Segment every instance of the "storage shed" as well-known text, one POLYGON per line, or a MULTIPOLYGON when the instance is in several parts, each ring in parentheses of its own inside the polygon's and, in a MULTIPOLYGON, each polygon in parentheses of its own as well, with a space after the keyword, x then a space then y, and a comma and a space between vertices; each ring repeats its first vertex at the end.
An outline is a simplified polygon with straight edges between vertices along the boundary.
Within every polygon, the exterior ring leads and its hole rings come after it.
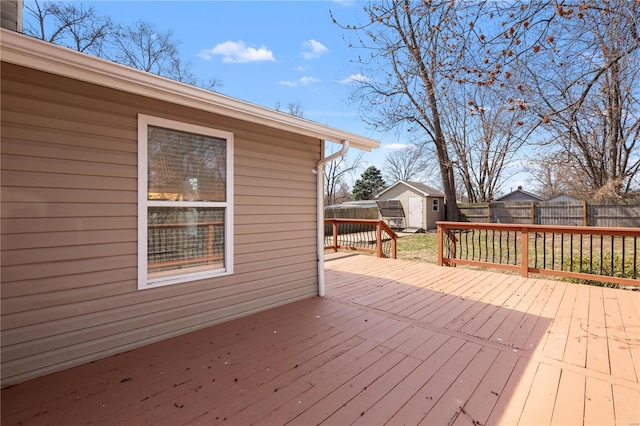
POLYGON ((378 194, 378 200, 400 200, 405 214, 405 222, 407 230, 429 230, 437 228, 436 222, 445 219, 445 210, 444 205, 445 197, 444 193, 422 183, 405 181, 399 180, 378 194))
POLYGON ((16 383, 297 300, 323 293, 323 187, 324 143, 329 140, 366 151, 378 146, 378 141, 139 71, 3 29, 1 35, 1 179, 2 201, 1 366, 2 384, 16 383))

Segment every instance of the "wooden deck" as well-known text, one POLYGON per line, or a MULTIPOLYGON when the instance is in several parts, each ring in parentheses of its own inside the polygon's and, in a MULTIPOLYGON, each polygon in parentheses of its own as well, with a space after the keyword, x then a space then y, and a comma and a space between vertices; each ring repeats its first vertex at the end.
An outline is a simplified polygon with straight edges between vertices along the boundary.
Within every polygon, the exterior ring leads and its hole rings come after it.
POLYGON ((177 425, 181 424, 226 425, 273 424, 379 425, 572 424, 640 425, 640 292, 607 289, 518 276, 355 255, 331 254, 326 261, 327 297, 300 301, 7 388, 2 391, 2 425, 142 424, 177 425))

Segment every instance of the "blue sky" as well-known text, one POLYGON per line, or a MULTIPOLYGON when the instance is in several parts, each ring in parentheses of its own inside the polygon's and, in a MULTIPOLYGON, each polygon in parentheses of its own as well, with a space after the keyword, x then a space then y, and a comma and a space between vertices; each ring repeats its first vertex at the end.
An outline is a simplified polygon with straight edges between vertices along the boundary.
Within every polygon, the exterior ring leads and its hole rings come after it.
MULTIPOLYGON (((138 19, 153 22, 162 30, 171 30, 180 43, 181 58, 190 63, 196 75, 204 81, 214 76, 222 81, 222 86, 217 89, 220 93, 273 109, 278 102, 284 112, 288 103, 300 103, 305 118, 343 130, 378 139, 382 142, 380 148, 364 155, 360 173, 371 164, 383 169, 385 156, 392 150, 402 147, 407 141, 397 139, 394 133, 381 133, 367 127, 360 118, 357 105, 350 102, 348 97, 353 78, 358 78, 358 68, 350 62, 360 53, 355 48, 349 48, 342 29, 332 22, 330 10, 341 23, 355 24, 362 15, 362 3, 350 0, 299 1, 222 1, 206 0, 192 1, 108 0, 96 1, 84 0, 82 3, 94 5, 98 13, 110 15, 117 24, 128 24, 138 19)), ((504 192, 523 184, 523 180, 517 176, 502 187, 504 192)))
POLYGON ((96 2, 84 1, 95 6, 97 11, 111 16, 116 23, 128 23, 138 19, 154 22, 162 29, 171 29, 180 42, 181 58, 190 62, 195 73, 203 80, 216 76, 224 84, 217 90, 223 94, 271 108, 280 103, 281 110, 285 110, 288 103, 299 102, 307 119, 341 129, 381 140, 382 147, 364 156, 363 169, 372 164, 381 168, 388 150, 399 145, 392 135, 379 133, 367 128, 360 118, 357 106, 351 104, 348 98, 351 82, 357 71, 349 61, 358 53, 343 40, 343 31, 331 21, 330 12, 352 24, 361 7, 355 1, 100 1, 96 2))

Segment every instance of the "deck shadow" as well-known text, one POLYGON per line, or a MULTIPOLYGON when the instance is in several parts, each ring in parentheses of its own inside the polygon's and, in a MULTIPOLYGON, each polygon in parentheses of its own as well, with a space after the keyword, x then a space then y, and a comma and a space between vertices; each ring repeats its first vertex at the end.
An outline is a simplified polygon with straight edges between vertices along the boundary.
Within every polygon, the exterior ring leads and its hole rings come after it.
MULTIPOLYGON (((386 422, 412 424, 446 424, 456 417, 486 424, 495 422, 501 417, 529 361, 532 348, 543 338, 550 319, 501 305, 482 302, 480 295, 469 297, 444 291, 445 280, 427 272, 434 281, 433 288, 418 283, 424 277, 412 269, 394 279, 384 276, 327 270, 327 297, 307 299, 166 340, 14 386, 2 392, 2 424, 184 424, 192 422, 199 424, 382 424, 386 422)), ((502 284, 506 290, 514 290, 508 301, 518 297, 515 285, 502 284)), ((473 283, 458 281, 459 291, 473 283)))

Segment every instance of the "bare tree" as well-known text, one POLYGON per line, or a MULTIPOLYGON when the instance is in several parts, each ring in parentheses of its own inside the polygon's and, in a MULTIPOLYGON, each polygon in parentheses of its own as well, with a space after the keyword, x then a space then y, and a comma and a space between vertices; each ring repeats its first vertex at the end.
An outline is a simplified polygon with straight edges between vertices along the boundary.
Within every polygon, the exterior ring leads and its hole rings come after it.
POLYGON ((443 112, 441 100, 453 85, 457 84, 454 70, 459 69, 470 28, 466 25, 468 5, 464 2, 416 2, 405 1, 380 1, 362 6, 367 19, 363 25, 339 25, 344 29, 352 32, 353 38, 349 44, 365 52, 355 60, 361 75, 370 77, 358 79, 352 97, 361 103, 364 121, 380 129, 390 129, 403 126, 418 134, 418 138, 432 144, 437 157, 443 189, 447 200, 446 213, 449 220, 458 220, 459 212, 456 201, 455 165, 450 157, 451 147, 443 128, 443 112))
POLYGON ((351 198, 351 192, 347 183, 346 179, 351 176, 359 170, 363 154, 359 150, 356 154, 350 153, 331 162, 325 165, 324 175, 325 201, 325 205, 337 204, 351 198))
POLYGON ((183 60, 178 53, 179 40, 175 39, 171 31, 159 29, 153 22, 137 21, 130 25, 115 25, 109 16, 98 14, 94 6, 87 6, 81 2, 68 2, 35 0, 25 4, 25 33, 43 40, 114 61, 135 68, 210 90, 215 90, 223 84, 215 77, 208 80, 202 80, 192 72, 190 63, 183 60))
MULTIPOLYGON (((484 36, 487 62, 501 61, 500 73, 490 76, 501 85, 510 84, 518 89, 513 95, 533 114, 537 115, 543 130, 547 133, 543 141, 547 147, 552 147, 554 157, 566 164, 574 172, 572 186, 583 185, 579 190, 588 196, 606 193, 616 199, 632 193, 640 168, 640 157, 638 141, 640 133, 640 89, 638 84, 640 41, 638 25, 640 21, 640 3, 621 0, 612 0, 600 3, 583 0, 572 3, 552 1, 523 4, 511 4, 496 2, 496 13, 503 21, 499 31, 491 36, 484 36)), ((485 69, 477 75, 488 76, 489 67, 485 69)))
POLYGON ((403 149, 391 151, 385 158, 383 169, 385 177, 389 183, 401 180, 406 181, 410 181, 421 178, 424 173, 425 169, 423 168, 424 162, 423 154, 424 150, 421 146, 409 145, 403 149))
POLYGON ((53 43, 63 45, 78 51, 100 56, 104 54, 105 44, 113 34, 115 27, 110 17, 98 14, 93 6, 86 6, 82 3, 70 3, 35 0, 24 4, 26 23, 24 27, 24 32, 29 35, 53 43))
POLYGON ((178 52, 177 46, 179 42, 174 38, 172 30, 161 31, 153 22, 137 20, 133 24, 120 27, 117 32, 114 42, 116 46, 115 57, 118 63, 159 75, 167 75, 172 67, 177 62, 178 52))
POLYGON ((490 87, 472 86, 470 90, 465 90, 461 86, 459 96, 456 100, 449 96, 442 101, 447 107, 447 113, 443 115, 443 128, 453 148, 456 169, 464 185, 469 202, 488 202, 493 200, 498 190, 508 176, 506 172, 509 164, 513 162, 535 127, 527 117, 526 110, 512 102, 504 101, 490 87), (467 99, 466 105, 460 106, 460 99, 467 99))
POLYGON ((575 174, 568 163, 561 158, 557 158, 554 154, 549 155, 544 155, 527 163, 526 169, 531 177, 530 179, 535 189, 536 193, 545 199, 564 193, 582 198, 582 194, 573 186, 569 184, 575 174))
MULTIPOLYGON (((292 115, 297 117, 304 118, 304 108, 299 100, 287 103, 286 108, 286 112, 292 115)), ((282 109, 281 103, 278 100, 274 106, 275 111, 281 111, 282 109)))

